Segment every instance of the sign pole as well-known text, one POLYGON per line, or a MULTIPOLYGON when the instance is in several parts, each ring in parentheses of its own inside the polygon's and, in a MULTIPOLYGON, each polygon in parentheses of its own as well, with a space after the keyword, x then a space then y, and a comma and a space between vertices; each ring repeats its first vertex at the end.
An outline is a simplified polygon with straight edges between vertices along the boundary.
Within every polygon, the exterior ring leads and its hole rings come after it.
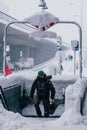
POLYGON ((76 73, 76 51, 74 49, 74 76, 76 73))

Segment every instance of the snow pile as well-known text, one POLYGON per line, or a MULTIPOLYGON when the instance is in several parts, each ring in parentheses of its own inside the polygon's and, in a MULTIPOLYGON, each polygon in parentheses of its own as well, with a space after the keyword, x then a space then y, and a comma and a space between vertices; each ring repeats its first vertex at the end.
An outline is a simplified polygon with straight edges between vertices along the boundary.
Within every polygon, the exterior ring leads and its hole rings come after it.
POLYGON ((63 66, 63 73, 67 73, 65 74, 72 72, 73 75, 74 68, 73 70, 74 64, 73 66, 73 61, 68 61, 64 60, 62 64, 63 66))
POLYGON ((5 88, 15 84, 20 84, 18 83, 23 84, 24 82, 24 77, 20 75, 12 74, 5 77, 3 76, 0 77, 0 86, 2 86, 2 88, 5 88))
POLYGON ((0 102, 0 130, 29 130, 27 129, 32 130, 33 127, 35 130, 35 127, 38 127, 36 123, 35 126, 32 127, 33 122, 34 123, 32 119, 33 118, 29 118, 29 119, 22 116, 18 113, 14 113, 10 111, 5 110, 2 105, 0 102))
POLYGON ((63 124, 67 125, 68 124, 78 124, 82 123, 87 124, 87 116, 81 116, 80 110, 81 104, 81 100, 83 97, 84 93, 87 83, 87 82, 86 78, 81 78, 83 79, 78 79, 76 83, 72 85, 70 85, 66 88, 65 97, 65 111, 62 115, 60 119, 58 120, 59 124, 63 124))

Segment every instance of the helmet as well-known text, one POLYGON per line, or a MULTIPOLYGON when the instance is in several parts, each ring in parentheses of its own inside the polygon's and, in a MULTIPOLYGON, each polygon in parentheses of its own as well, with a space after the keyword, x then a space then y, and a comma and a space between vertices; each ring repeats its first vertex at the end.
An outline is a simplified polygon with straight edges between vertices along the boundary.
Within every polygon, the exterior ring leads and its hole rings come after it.
POLYGON ((46 74, 42 71, 39 71, 38 74, 38 76, 42 77, 46 74))

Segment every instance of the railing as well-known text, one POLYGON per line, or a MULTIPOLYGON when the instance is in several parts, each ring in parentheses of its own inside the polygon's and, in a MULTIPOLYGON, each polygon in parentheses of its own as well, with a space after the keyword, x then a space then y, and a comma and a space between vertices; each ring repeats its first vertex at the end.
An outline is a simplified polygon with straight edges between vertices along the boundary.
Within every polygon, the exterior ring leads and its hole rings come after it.
MULTIPOLYGON (((0 19, 2 19, 8 22, 12 22, 17 21, 17 20, 9 15, 4 13, 1 11, 0 12, 0 19)), ((31 27, 25 24, 16 24, 16 26, 20 27, 26 30, 31 31, 34 29, 30 28, 31 27)))
POLYGON ((22 83, 18 83, 14 84, 5 88, 2 88, 0 85, 0 95, 3 106, 8 110, 15 112, 17 112, 21 113, 21 101, 22 91, 23 87, 22 89, 22 83))

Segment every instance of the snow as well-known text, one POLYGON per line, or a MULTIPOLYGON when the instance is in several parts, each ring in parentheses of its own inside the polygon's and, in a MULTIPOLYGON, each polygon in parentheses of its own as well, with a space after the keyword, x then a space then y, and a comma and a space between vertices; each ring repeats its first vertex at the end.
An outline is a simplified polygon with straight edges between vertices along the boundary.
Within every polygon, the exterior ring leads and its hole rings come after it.
MULTIPOLYGON (((76 83, 75 83, 71 85, 71 84, 66 88, 65 95, 65 110, 63 114, 62 114, 60 118, 36 118, 24 117, 19 114, 20 113, 16 113, 9 111, 5 110, 2 105, 2 103, 0 103, 0 130, 36 130, 49 130, 47 129, 54 130, 52 129, 59 130, 57 129, 64 130, 70 130, 68 129, 75 130, 86 130, 87 128, 87 115, 82 116, 80 112, 80 100, 83 96, 86 87, 87 81, 87 80, 84 76, 81 80, 77 75, 77 79, 76 83)), ((2 76, 0 78, 1 83, 5 88, 7 83, 8 86, 9 84, 9 80, 11 84, 13 81, 14 83, 18 81, 23 82, 23 80, 28 79, 34 79, 37 75, 37 71, 39 70, 35 71, 33 67, 33 69, 21 71, 18 72, 8 76, 6 78, 2 76), (6 82, 3 82, 4 81, 6 82)), ((61 76, 57 75, 54 75, 53 78, 53 80, 57 80, 61 79, 66 80, 72 79, 72 80, 76 78, 75 76, 65 75, 61 76)), ((49 67, 43 70, 49 74, 49 67)), ((55 64, 57 63, 56 61, 55 64)))
MULTIPOLYGON (((83 77, 82 79, 77 79, 76 83, 72 85, 69 85, 66 89, 65 98, 66 96, 65 101, 65 112, 64 112, 59 120, 60 120, 62 124, 78 124, 83 123, 83 124, 85 123, 87 124, 86 120, 84 123, 84 117, 84 116, 81 116, 80 109, 81 104, 81 100, 83 97, 84 92, 86 87, 87 81, 87 79, 83 77)), ((85 116, 85 120, 86 118, 87 120, 87 116, 85 116)))
MULTIPOLYGON (((80 111, 80 101, 83 96, 83 94, 85 90, 87 82, 87 79, 85 78, 86 76, 87 78, 87 68, 84 68, 83 70, 83 74, 85 77, 84 77, 81 79, 77 78, 77 82, 75 84, 71 85, 71 84, 66 88, 65 95, 65 110, 61 117, 57 119, 41 118, 26 118, 22 116, 18 113, 11 112, 4 109, 1 102, 0 103, 0 130, 49 130, 47 129, 54 130, 52 129, 59 130, 87 130, 87 114, 86 116, 84 111, 84 116, 81 116, 80 111)), ((0 76, 0 85, 4 86, 2 87, 6 87, 9 85, 19 82, 17 83, 22 82, 26 79, 33 79, 36 77, 37 73, 36 71, 32 70, 28 71, 24 71, 16 73, 13 74, 6 77, 0 76)), ((67 66, 66 65, 65 66, 66 62, 65 60, 63 64, 64 69, 62 73, 63 73, 63 76, 57 75, 53 75, 53 80, 60 80, 61 78, 64 80, 70 79, 70 80, 75 78, 79 76, 75 75, 77 76, 72 76, 73 74, 73 70, 72 63, 69 61, 67 66), (70 67, 66 67, 68 66, 70 67)), ((44 71, 48 74, 52 73, 50 71, 49 73, 49 68, 44 69, 44 71)), ((53 69, 57 66, 55 65, 54 64, 53 69)), ((87 109, 87 102, 85 108, 87 109)), ((85 63, 86 61, 86 56, 85 58, 85 63)), ((18 4, 18 8, 19 10, 19 6, 18 4)), ((86 38, 85 41, 86 43, 86 38)), ((64 16, 63 14, 62 16, 64 16)), ((65 16, 66 18, 66 15, 65 16)), ((71 16, 72 18, 72 15, 71 16)), ((56 63, 57 65, 57 62, 56 63)))

